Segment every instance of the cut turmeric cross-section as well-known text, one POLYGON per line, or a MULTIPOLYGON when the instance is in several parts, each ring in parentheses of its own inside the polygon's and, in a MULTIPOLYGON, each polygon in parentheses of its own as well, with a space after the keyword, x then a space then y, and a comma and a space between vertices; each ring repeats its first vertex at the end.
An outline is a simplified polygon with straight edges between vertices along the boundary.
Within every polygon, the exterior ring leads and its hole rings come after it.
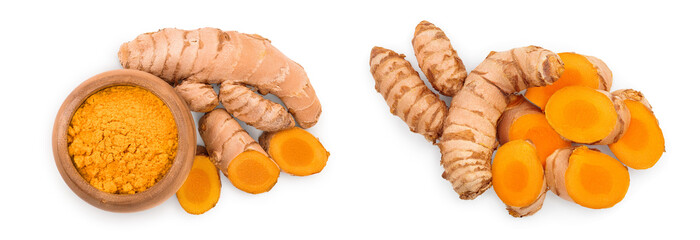
POLYGON ((318 139, 308 132, 300 128, 296 127, 291 129, 274 132, 265 132, 260 136, 259 141, 262 146, 270 155, 283 171, 292 175, 301 176, 306 176, 320 172, 325 167, 329 154, 325 149, 318 139))
POLYGON ((554 93, 563 88, 569 86, 583 86, 609 91, 612 83, 612 73, 605 63, 601 60, 591 56, 587 56, 570 52, 566 52, 558 54, 564 64, 565 69, 560 78, 551 85, 546 86, 529 88, 525 93, 525 97, 544 110, 549 99, 554 93))
POLYGON ((574 142, 588 144, 608 144, 617 141, 624 133, 629 125, 629 112, 620 98, 611 96, 608 92, 580 86, 569 86, 558 91, 551 97, 545 109, 545 113, 547 120, 554 130, 563 137, 574 142))
POLYGON ((494 157, 492 169, 493 179, 492 181, 494 189, 500 199, 506 204, 511 215, 515 217, 527 216, 535 213, 541 208, 546 190, 544 175, 544 171, 540 162, 534 145, 530 142, 526 140, 514 140, 503 145, 499 148, 494 157))
POLYGON ((546 172, 548 185, 553 192, 565 199, 570 200, 582 206, 596 209, 612 207, 623 199, 628 189, 630 181, 629 174, 626 167, 613 158, 594 149, 590 149, 585 146, 579 146, 572 150, 560 151, 556 152, 547 159, 547 168, 546 172))
POLYGON ((199 131, 210 155, 212 162, 227 176, 234 186, 243 191, 254 194, 266 192, 270 190, 276 183, 280 172, 279 168, 267 155, 263 148, 253 139, 248 134, 236 121, 229 113, 222 109, 216 109, 202 116, 199 122, 199 131))
POLYGON ((557 149, 571 146, 571 143, 561 138, 559 134, 554 131, 547 121, 545 116, 538 107, 530 103, 521 96, 514 96, 510 102, 498 123, 498 138, 499 142, 504 143, 519 139, 525 139, 530 141, 535 145, 540 162, 544 166, 546 158, 557 149))
POLYGON ((648 102, 640 92, 630 89, 614 91, 613 95, 622 97, 626 106, 629 109, 631 117, 630 126, 624 135, 615 143, 609 145, 610 149, 620 161, 629 167, 636 169, 647 169, 655 165, 665 150, 665 143, 663 134, 648 102))
POLYGON ((192 168, 185 182, 176 193, 177 198, 180 204, 185 211, 191 214, 202 214, 215 206, 219 200, 221 187, 219 171, 209 159, 209 158, 206 154, 206 150, 198 149, 198 153, 194 160, 192 168))

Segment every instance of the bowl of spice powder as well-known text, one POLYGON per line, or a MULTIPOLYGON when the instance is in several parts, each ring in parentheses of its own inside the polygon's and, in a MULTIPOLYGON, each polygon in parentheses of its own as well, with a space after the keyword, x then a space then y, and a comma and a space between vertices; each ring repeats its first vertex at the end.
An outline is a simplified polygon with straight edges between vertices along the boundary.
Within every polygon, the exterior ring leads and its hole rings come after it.
POLYGON ((118 212, 134 212, 154 207, 173 195, 185 181, 193 162, 196 146, 196 133, 194 121, 187 106, 170 85, 151 74, 134 70, 115 70, 99 74, 83 82, 67 97, 60 109, 54 124, 52 144, 56 164, 61 175, 68 186, 81 198, 90 204, 104 210, 118 212))

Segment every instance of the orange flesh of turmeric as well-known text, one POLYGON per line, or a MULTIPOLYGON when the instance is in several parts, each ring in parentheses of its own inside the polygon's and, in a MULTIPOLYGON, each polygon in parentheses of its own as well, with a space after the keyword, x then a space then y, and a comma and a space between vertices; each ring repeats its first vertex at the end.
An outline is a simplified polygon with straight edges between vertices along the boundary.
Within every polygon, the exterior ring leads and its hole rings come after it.
POLYGON ((266 192, 270 190, 276 183, 279 176, 280 170, 274 162, 266 156, 258 151, 249 150, 240 154, 233 159, 230 164, 227 171, 229 179, 235 187, 243 191, 254 194, 266 192))
POLYGON ((623 199, 629 187, 629 174, 625 166, 613 158, 603 153, 589 149, 582 145, 574 150, 569 159, 569 165, 565 173, 565 181, 567 192, 573 201, 583 206, 596 209, 612 207, 623 199))
POLYGON ((544 87, 536 87, 527 89, 525 96, 530 101, 544 110, 550 97, 556 92, 561 89, 568 86, 583 86, 590 87, 595 89, 599 88, 599 78, 597 70, 593 64, 583 55, 567 52, 569 53, 557 53, 564 63, 565 70, 560 78, 552 84, 544 87))
POLYGON ((544 181, 544 171, 537 155, 535 147, 530 143, 524 140, 513 140, 501 146, 496 153, 494 159, 492 169, 493 179, 492 181, 494 189, 498 196, 506 205, 514 207, 524 207, 533 203, 539 197, 544 181))
POLYGON ((176 193, 179 202, 185 211, 191 214, 201 214, 214 207, 219 200, 221 185, 218 169, 210 162, 208 157, 204 156, 196 156, 191 170, 185 182, 176 193))
POLYGON ((320 172, 326 165, 329 155, 318 139, 308 132, 300 128, 296 127, 291 129, 280 131, 274 134, 270 140, 268 152, 272 158, 280 167, 283 171, 295 176, 306 176, 320 172))
POLYGON ((663 134, 653 113, 640 102, 625 100, 624 102, 631 114, 631 120, 630 125, 627 131, 618 142, 609 145, 611 150, 620 161, 629 167, 636 169, 647 169, 655 165, 660 158, 664 151, 664 147, 665 143, 663 134))
POLYGON ((510 128, 509 135, 509 139, 513 140, 520 139, 526 139, 531 141, 536 147, 539 160, 544 167, 546 159, 549 155, 557 149, 571 146, 571 143, 561 138, 552 128, 547 121, 544 114, 527 114, 520 117, 514 121, 510 128))
POLYGON ((618 117, 613 103, 608 96, 591 88, 578 86, 571 86, 562 89, 554 94, 550 99, 545 110, 546 119, 555 131, 563 137, 572 141, 582 143, 592 143, 600 140, 606 137, 614 130, 618 120, 618 117))

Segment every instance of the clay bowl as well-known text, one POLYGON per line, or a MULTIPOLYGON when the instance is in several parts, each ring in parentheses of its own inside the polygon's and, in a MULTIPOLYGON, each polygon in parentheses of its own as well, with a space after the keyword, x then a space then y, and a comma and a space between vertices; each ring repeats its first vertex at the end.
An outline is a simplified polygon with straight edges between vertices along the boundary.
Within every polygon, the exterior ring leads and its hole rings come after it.
POLYGON ((116 212, 132 212, 144 210, 156 206, 175 194, 186 179, 192 166, 196 147, 196 132, 193 118, 186 104, 176 93, 172 87, 156 76, 144 72, 133 70, 113 70, 96 75, 87 80, 74 89, 66 99, 59 110, 54 124, 52 142, 55 163, 63 179, 73 192, 85 201, 94 206, 104 210, 116 212), (150 91, 162 100, 170 110, 177 125, 178 137, 178 148, 172 166, 165 176, 154 185, 142 192, 131 194, 113 194, 100 191, 89 184, 79 173, 75 167, 71 158, 68 153, 67 132, 72 116, 85 99, 94 93, 105 88, 116 85, 124 85, 137 86, 150 91))

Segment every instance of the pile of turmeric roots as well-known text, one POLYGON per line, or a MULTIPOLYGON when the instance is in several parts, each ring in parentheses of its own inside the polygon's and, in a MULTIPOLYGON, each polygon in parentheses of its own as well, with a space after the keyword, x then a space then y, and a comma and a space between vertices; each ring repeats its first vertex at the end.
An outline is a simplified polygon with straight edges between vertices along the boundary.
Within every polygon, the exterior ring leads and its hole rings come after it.
POLYGON ((325 166, 329 155, 318 139, 303 129, 316 125, 321 113, 321 105, 303 68, 271 45, 270 41, 258 35, 204 28, 190 31, 168 28, 154 32, 142 34, 132 41, 123 44, 119 51, 119 60, 124 68, 144 71, 155 75, 174 86, 176 91, 194 112, 207 112, 199 121, 199 132, 206 147, 199 147, 190 173, 186 181, 176 194, 181 206, 190 214, 202 214, 215 206, 219 198, 221 186, 219 171, 223 173, 235 187, 247 193, 256 194, 269 191, 276 183, 281 170, 291 175, 306 176, 320 172, 325 166), (264 132, 256 142, 238 123, 235 118, 264 132), (279 97, 286 107, 262 97, 259 93, 263 95, 270 93, 279 97), (219 85, 218 94, 211 85, 219 85), (224 108, 215 108, 221 103, 224 108))
POLYGON ((441 94, 452 98, 449 108, 424 82, 403 55, 381 47, 373 47, 370 58, 370 70, 375 80, 377 90, 385 99, 392 113, 406 122, 412 131, 421 134, 428 140, 439 146, 442 155, 441 164, 444 168, 443 178, 449 181, 461 199, 474 199, 492 186, 510 214, 515 217, 530 216, 541 208, 548 189, 562 198, 586 207, 596 209, 612 207, 623 199, 629 186, 630 178, 627 168, 646 169, 655 165, 664 151, 664 136, 648 102, 640 91, 628 89, 611 92, 612 73, 605 63, 597 58, 570 52, 557 54, 534 45, 501 52, 491 52, 486 59, 469 73, 443 31, 425 20, 417 25, 412 42, 418 65, 434 89, 441 94), (590 145, 607 145, 616 158, 601 152, 590 145))

